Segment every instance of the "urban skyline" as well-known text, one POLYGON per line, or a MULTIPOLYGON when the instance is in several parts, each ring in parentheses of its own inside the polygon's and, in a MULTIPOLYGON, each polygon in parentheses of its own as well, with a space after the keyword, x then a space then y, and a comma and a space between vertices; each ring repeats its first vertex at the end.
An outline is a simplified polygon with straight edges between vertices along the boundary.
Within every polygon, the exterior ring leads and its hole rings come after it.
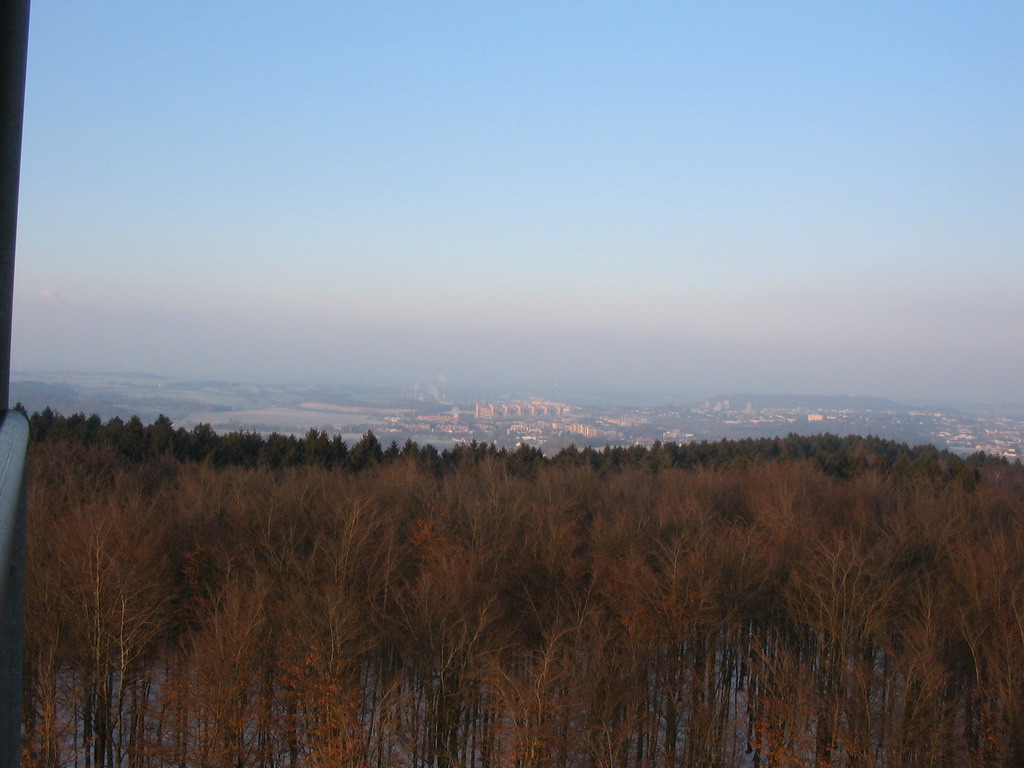
POLYGON ((632 402, 607 394, 565 393, 565 399, 557 401, 524 393, 477 392, 457 382, 446 398, 425 386, 363 387, 295 387, 208 381, 192 382, 139 374, 133 376, 37 373, 14 378, 12 396, 31 412, 49 408, 63 415, 96 413, 102 419, 140 417, 145 423, 166 416, 177 426, 192 430, 203 423, 219 433, 239 431, 303 435, 313 428, 354 443, 369 430, 385 443, 410 440, 443 448, 474 441, 509 448, 525 443, 551 453, 568 446, 651 445, 657 442, 679 443, 821 434, 873 436, 913 445, 928 444, 965 456, 979 451, 1013 461, 1024 457, 1024 405, 981 403, 909 403, 880 398, 819 395, 721 394, 696 401, 679 398, 632 402))

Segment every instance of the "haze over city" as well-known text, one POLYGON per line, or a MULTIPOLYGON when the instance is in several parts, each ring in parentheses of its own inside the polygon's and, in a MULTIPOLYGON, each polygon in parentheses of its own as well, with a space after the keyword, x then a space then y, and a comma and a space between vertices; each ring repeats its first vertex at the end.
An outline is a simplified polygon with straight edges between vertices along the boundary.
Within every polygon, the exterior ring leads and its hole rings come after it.
POLYGON ((14 370, 147 371, 165 375, 297 383, 450 380, 468 384, 703 394, 736 391, 1021 400, 1024 263, 1024 57, 1024 7, 1017 3, 549 3, 245 3, 231 2, 35 4, 32 17, 23 149, 13 355, 14 370))

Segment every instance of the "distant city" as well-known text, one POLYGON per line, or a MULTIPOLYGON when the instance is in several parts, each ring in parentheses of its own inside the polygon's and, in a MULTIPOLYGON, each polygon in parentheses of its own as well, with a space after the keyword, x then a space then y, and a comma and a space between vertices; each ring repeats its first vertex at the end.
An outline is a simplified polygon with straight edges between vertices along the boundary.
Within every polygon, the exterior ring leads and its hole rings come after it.
POLYGON ((162 413, 186 430, 205 422, 221 433, 238 430, 301 435, 313 428, 354 441, 371 429, 384 444, 409 440, 444 447, 474 441, 510 447, 525 443, 553 453, 567 446, 650 445, 659 441, 681 443, 819 433, 871 435, 916 445, 929 443, 965 456, 979 451, 1017 461, 1024 455, 1024 408, 1019 404, 964 403, 948 404, 905 404, 884 398, 833 396, 742 394, 716 395, 696 401, 637 405, 587 394, 548 399, 524 393, 475 392, 451 387, 443 377, 427 385, 340 387, 266 386, 225 382, 189 382, 148 375, 63 373, 18 374, 11 384, 11 401, 21 403, 29 412, 49 407, 63 414, 96 413, 105 419, 137 415, 149 422, 162 413))

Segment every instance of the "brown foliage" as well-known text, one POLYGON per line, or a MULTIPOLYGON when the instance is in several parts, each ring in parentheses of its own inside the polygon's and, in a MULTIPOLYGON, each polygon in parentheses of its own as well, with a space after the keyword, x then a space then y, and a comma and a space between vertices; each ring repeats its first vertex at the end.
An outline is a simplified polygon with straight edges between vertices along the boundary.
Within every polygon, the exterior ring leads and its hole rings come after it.
POLYGON ((523 473, 486 452, 450 472, 437 473, 416 453, 351 474, 317 465, 277 469, 178 464, 165 457, 131 463, 104 447, 50 441, 32 445, 26 657, 25 762, 34 766, 390 766, 879 766, 1006 765, 1024 762, 1024 488, 1008 467, 970 487, 935 476, 897 477, 866 470, 842 480, 806 460, 720 470, 629 467, 603 473, 582 465, 538 463, 523 473))

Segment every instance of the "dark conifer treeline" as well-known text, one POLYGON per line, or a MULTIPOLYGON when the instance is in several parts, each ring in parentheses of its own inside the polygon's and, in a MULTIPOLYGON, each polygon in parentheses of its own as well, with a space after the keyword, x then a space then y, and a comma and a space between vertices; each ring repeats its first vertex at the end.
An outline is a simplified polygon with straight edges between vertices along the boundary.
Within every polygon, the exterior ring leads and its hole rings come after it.
POLYGON ((610 766, 987 766, 1024 764, 1024 477, 1021 466, 868 439, 828 437, 562 452, 549 460, 533 449, 503 451, 477 444, 439 453, 413 445, 385 450, 369 436, 340 455, 323 433, 278 442, 279 462, 266 458, 271 440, 174 429, 165 419, 149 426, 52 415, 32 416, 24 759, 29 766, 610 766))
POLYGON ((69 441, 87 445, 105 445, 130 462, 136 463, 158 458, 211 463, 216 466, 267 467, 273 469, 302 466, 319 466, 359 471, 378 464, 416 456, 438 471, 450 470, 467 461, 476 462, 486 456, 496 457, 514 471, 527 472, 543 464, 582 466, 604 471, 627 468, 641 468, 653 471, 675 468, 741 469, 764 464, 810 458, 830 476, 847 477, 869 471, 938 477, 960 474, 962 482, 976 481, 980 466, 1006 464, 1004 460, 977 454, 966 459, 930 445, 914 446, 874 437, 851 436, 842 438, 829 434, 677 444, 656 442, 653 446, 607 446, 603 449, 567 447, 548 459, 539 449, 523 445, 511 450, 474 442, 439 451, 408 439, 402 447, 393 441, 386 450, 371 431, 350 447, 340 437, 312 428, 302 438, 274 433, 265 438, 257 432, 237 431, 219 435, 206 423, 189 430, 177 428, 163 415, 147 426, 136 415, 126 422, 116 416, 105 423, 95 414, 89 417, 81 413, 66 417, 47 409, 29 416, 32 442, 69 441))

